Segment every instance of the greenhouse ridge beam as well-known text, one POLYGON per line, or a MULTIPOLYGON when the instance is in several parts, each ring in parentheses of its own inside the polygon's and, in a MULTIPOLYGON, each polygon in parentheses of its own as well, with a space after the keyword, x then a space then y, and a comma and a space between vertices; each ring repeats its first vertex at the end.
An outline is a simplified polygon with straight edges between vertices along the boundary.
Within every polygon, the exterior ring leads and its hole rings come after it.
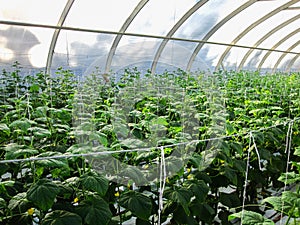
POLYGON ((174 34, 187 19, 201 7, 206 4, 209 0, 203 0, 198 2, 184 14, 182 18, 178 21, 168 33, 166 36, 166 37, 161 43, 154 57, 151 68, 151 72, 152 74, 155 72, 159 57, 160 57, 165 47, 170 39, 166 39, 173 36, 174 34))
MULTIPOLYGON (((257 26, 265 21, 283 10, 296 3, 300 1, 298 0, 292 0, 287 3, 280 6, 259 19, 253 23, 248 27, 234 39, 231 43, 231 44, 235 44, 243 37, 249 32, 257 26)), ((233 47, 229 46, 228 46, 219 59, 219 60, 216 66, 216 70, 218 70, 221 64, 231 49, 233 47)))
MULTIPOLYGON (((254 47, 260 46, 259 45, 273 34, 279 30, 283 28, 287 25, 299 19, 300 18, 300 14, 298 15, 297 15, 280 24, 274 28, 266 34, 254 44, 254 47)), ((244 56, 237 70, 238 71, 239 71, 243 68, 244 64, 245 63, 247 59, 254 50, 252 49, 250 49, 244 56)))
MULTIPOLYGON (((49 74, 50 74, 50 69, 52 62, 54 51, 57 41, 59 34, 61 29, 56 29, 53 35, 49 49, 46 65, 46 73, 49 74)), ((64 9, 58 22, 57 26, 61 27, 63 24, 73 4, 75 0, 68 0, 67 4, 66 4, 64 9)))
MULTIPOLYGON (((250 6, 256 2, 258 1, 256 0, 252 0, 248 1, 239 7, 228 15, 217 24, 206 34, 202 40, 206 41, 221 27, 227 22, 235 16, 250 6)), ((205 43, 199 43, 196 47, 190 58, 187 66, 186 69, 188 72, 191 68, 193 63, 194 63, 195 59, 199 52, 201 50, 205 43)))
MULTIPOLYGON (((258 70, 260 70, 265 61, 268 57, 273 51, 271 50, 274 50, 283 43, 291 37, 296 34, 300 32, 300 28, 299 28, 295 30, 284 37, 279 41, 265 54, 260 63, 258 66, 258 70)), ((296 55, 300 55, 300 53, 298 54, 296 55)), ((286 53, 284 52, 283 52, 281 53, 286 53)))
MULTIPOLYGON (((149 1, 150 0, 141 0, 135 8, 131 14, 127 19, 119 31, 120 33, 124 33, 127 29, 134 19, 142 9, 149 1)), ((110 69, 112 61, 112 59, 114 55, 118 45, 123 35, 122 34, 118 34, 114 40, 114 41, 109 52, 106 62, 105 69, 105 73, 108 73, 110 69)))
POLYGON ((203 43, 222 46, 235 47, 260 50, 275 52, 286 53, 298 55, 300 54, 300 52, 287 52, 283 50, 274 49, 257 47, 248 46, 244 45, 232 44, 217 42, 208 41, 192 39, 169 37, 157 35, 149 35, 137 33, 116 32, 114 31, 98 30, 92 29, 78 28, 66 26, 59 26, 53 25, 39 24, 20 22, 19 22, 0 20, 0 24, 15 26, 32 27, 51 29, 59 29, 64 30, 81 32, 98 33, 106 34, 121 35, 139 37, 141 37, 159 39, 167 39, 177 41, 182 41, 196 43, 203 43))

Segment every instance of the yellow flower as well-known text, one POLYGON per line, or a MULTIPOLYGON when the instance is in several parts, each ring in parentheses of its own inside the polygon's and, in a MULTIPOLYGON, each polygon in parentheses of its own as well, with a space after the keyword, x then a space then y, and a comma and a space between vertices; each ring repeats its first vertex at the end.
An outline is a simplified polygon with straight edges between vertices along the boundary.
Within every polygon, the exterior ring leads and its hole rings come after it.
POLYGON ((77 197, 72 201, 75 203, 77 203, 79 200, 77 197))
POLYGON ((148 169, 149 165, 147 163, 145 166, 144 164, 144 169, 148 169))
POLYGON ((191 168, 187 168, 187 172, 190 173, 191 172, 191 168))
POLYGON ((190 173, 187 177, 188 180, 191 180, 193 177, 192 173, 191 175, 190 173))
POLYGON ((117 191, 115 194, 115 197, 119 197, 120 195, 119 191, 118 193, 117 191))
POLYGON ((35 211, 34 208, 31 208, 27 210, 28 215, 31 215, 29 216, 33 215, 34 211, 35 211))

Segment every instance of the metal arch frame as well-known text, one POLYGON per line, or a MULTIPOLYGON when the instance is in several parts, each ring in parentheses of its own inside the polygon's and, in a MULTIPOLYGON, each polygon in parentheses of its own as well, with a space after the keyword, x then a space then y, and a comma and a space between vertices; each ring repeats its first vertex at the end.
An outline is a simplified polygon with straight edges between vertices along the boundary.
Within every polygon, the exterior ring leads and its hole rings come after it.
MULTIPOLYGON (((228 15, 224 18, 218 23, 206 34, 202 40, 205 41, 206 41, 221 27, 227 22, 235 16, 250 6, 258 1, 259 0, 250 0, 248 1, 233 11, 228 15)), ((203 42, 204 43, 199 43, 194 50, 188 62, 186 69, 188 71, 190 71, 191 68, 195 60, 195 59, 199 52, 201 50, 205 43, 203 42)))
MULTIPOLYGON (((280 63, 283 59, 288 53, 283 53, 278 59, 274 66, 272 70, 272 74, 273 72, 274 74, 277 69, 280 63)), ((287 49, 287 51, 290 51, 299 45, 300 45, 300 40, 299 40, 296 42, 287 49)))
MULTIPOLYGON (((253 29, 257 26, 271 17, 275 15, 284 9, 285 9, 291 5, 295 4, 296 3, 300 1, 298 0, 292 0, 280 6, 259 19, 253 23, 237 36, 231 43, 231 44, 235 44, 237 42, 244 36, 253 29)), ((215 70, 218 70, 220 66, 224 59, 232 48, 231 46, 230 46, 226 48, 226 49, 222 54, 216 66, 215 70)))
MULTIPOLYGON (((290 33, 284 37, 279 41, 271 48, 270 49, 264 56, 260 62, 257 68, 258 70, 259 71, 266 60, 272 52, 272 50, 274 50, 283 43, 291 37, 296 34, 300 32, 300 28, 299 28, 295 30, 290 33)), ((296 54, 297 55, 300 53, 296 54)))
MULTIPOLYGON (((119 31, 120 33, 124 33, 130 25, 134 19, 138 14, 144 7, 149 1, 150 0, 141 0, 135 8, 122 26, 119 31)), ((105 73, 109 73, 109 71, 111 67, 112 60, 115 53, 118 45, 120 41, 123 36, 123 34, 118 34, 115 38, 108 55, 105 66, 105 73)))
MULTIPOLYGON (((253 46, 256 47, 258 46, 264 41, 276 32, 281 29, 300 18, 300 14, 297 15, 285 21, 277 26, 271 30, 256 42, 253 46)), ((250 55, 254 50, 255 49, 250 49, 244 56, 239 65, 237 71, 240 71, 243 67, 246 61, 250 55)))
POLYGON ((292 66, 294 65, 296 61, 300 56, 300 54, 297 55, 292 58, 294 59, 291 59, 287 66, 285 71, 286 73, 290 73, 291 71, 292 66))
MULTIPOLYGON (((53 57, 54 51, 61 28, 59 28, 54 31, 49 49, 48 54, 46 65, 46 74, 50 74, 50 68, 52 64, 53 57)), ((73 4, 75 0, 68 0, 68 1, 65 6, 63 11, 57 24, 58 27, 61 27, 63 24, 73 4)))
MULTIPOLYGON (((69 31, 81 32, 109 34, 118 35, 122 35, 136 37, 140 37, 158 39, 163 39, 167 38, 165 36, 155 35, 150 35, 138 33, 130 33, 104 30, 81 28, 66 26, 49 25, 45 24, 39 24, 23 22, 10 21, 0 20, 0 24, 8 25, 12 26, 33 27, 38 28, 53 29, 57 29, 69 31)), ((173 37, 170 37, 167 39, 177 41, 181 41, 193 43, 203 43, 215 45, 226 46, 243 48, 250 49, 254 49, 258 50, 274 52, 284 53, 287 51, 276 49, 265 48, 259 47, 253 47, 244 45, 232 44, 224 43, 220 42, 206 41, 194 39, 190 39, 173 37)), ((300 53, 298 52, 293 52, 291 51, 286 53, 298 55, 300 53)))
POLYGON ((158 60, 160 57, 165 47, 170 39, 168 39, 174 35, 174 34, 187 19, 192 15, 201 7, 206 4, 209 0, 201 0, 203 1, 199 1, 182 16, 178 21, 172 28, 165 37, 161 43, 154 57, 151 67, 151 72, 153 75, 155 71, 157 66, 158 60))

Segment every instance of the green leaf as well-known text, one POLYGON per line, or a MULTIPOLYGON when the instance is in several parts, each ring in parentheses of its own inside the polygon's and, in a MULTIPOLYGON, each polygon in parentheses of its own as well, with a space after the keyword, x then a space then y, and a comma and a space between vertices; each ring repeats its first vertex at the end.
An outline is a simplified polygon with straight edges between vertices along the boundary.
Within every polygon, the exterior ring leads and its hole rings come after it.
POLYGON ((156 118, 151 120, 151 122, 154 126, 154 123, 156 125, 160 125, 167 126, 169 124, 166 119, 167 118, 162 117, 158 117, 156 118))
POLYGON ((286 184, 291 184, 296 183, 300 181, 300 174, 298 174, 293 171, 294 172, 289 172, 281 174, 281 175, 278 179, 278 181, 284 182, 286 184))
POLYGON ((7 135, 11 134, 10 133, 10 130, 8 126, 6 124, 2 123, 0 125, 0 130, 6 134, 7 135))
POLYGON ((198 202, 203 202, 207 196, 208 192, 209 192, 209 188, 203 180, 187 180, 186 183, 188 184, 187 188, 191 190, 196 198, 198 202))
POLYGON ((260 214, 255 212, 245 210, 243 213, 241 212, 236 213, 229 215, 228 219, 231 220, 235 219, 236 218, 241 218, 243 222, 244 225, 275 225, 275 223, 271 220, 264 217, 260 214))
MULTIPOLYGON (((58 159, 60 158, 54 159, 55 158, 51 159, 45 159, 37 160, 35 163, 36 165, 44 167, 56 167, 60 168, 61 167, 68 168, 68 160, 65 158, 58 159)), ((48 151, 40 154, 36 156, 39 157, 45 157, 58 156, 62 155, 61 153, 57 152, 52 152, 48 151)))
POLYGON ((51 132, 47 129, 42 128, 38 127, 35 127, 27 129, 32 131, 34 136, 39 138, 48 137, 51 135, 51 132))
POLYGON ((47 213, 45 217, 42 221, 42 225, 71 225, 69 224, 76 225, 82 225, 82 220, 80 216, 74 213, 62 210, 56 210, 49 213, 47 213))
POLYGON ((104 177, 98 174, 93 172, 89 172, 82 175, 80 178, 81 185, 86 189, 91 191, 95 191, 102 196, 104 196, 106 193, 108 189, 109 181, 104 177))
POLYGON ((6 145, 4 149, 5 149, 6 153, 5 155, 5 159, 9 160, 10 159, 14 159, 18 158, 22 156, 23 157, 27 157, 31 155, 33 155, 39 153, 38 150, 27 148, 23 148, 26 146, 15 144, 17 143, 11 143, 7 145, 6 145))
POLYGON ((29 90, 31 91, 29 92, 38 92, 40 88, 39 85, 35 84, 33 84, 34 85, 31 85, 29 90))
POLYGON ((241 203, 238 195, 236 192, 231 193, 227 193, 221 192, 220 195, 220 199, 219 201, 224 205, 229 207, 230 208, 234 208, 240 206, 241 203))
POLYGON ((8 207, 10 210, 14 210, 19 209, 20 212, 22 212, 22 209, 26 209, 26 205, 27 206, 29 202, 26 197, 26 192, 21 192, 23 193, 19 193, 11 198, 9 202, 8 207))
POLYGON ((178 188, 174 189, 176 190, 172 190, 170 189, 165 192, 166 198, 167 198, 175 202, 176 202, 182 206, 186 214, 189 215, 190 213, 188 207, 189 204, 192 196, 193 196, 193 192, 185 187, 182 187, 178 188))
POLYGON ((152 202, 150 198, 146 196, 141 193, 134 191, 129 191, 124 193, 120 196, 119 203, 121 206, 129 210, 136 216, 142 219, 147 220, 151 214, 152 208, 152 202))
POLYGON ((290 191, 286 191, 282 193, 282 196, 273 196, 265 198, 262 202, 263 203, 268 203, 272 205, 274 209, 275 210, 279 212, 283 211, 283 213, 287 215, 291 215, 293 217, 298 217, 299 215, 299 209, 300 207, 299 202, 299 198, 300 198, 299 194, 290 191))
POLYGON ((52 206, 56 197, 56 196, 59 192, 59 189, 57 185, 51 181, 47 179, 41 179, 36 182, 37 183, 32 184, 32 185, 27 192, 27 199, 32 202, 36 204, 39 208, 45 211, 49 210, 52 206))
POLYGON ((83 218, 84 224, 93 225, 105 225, 109 223, 112 217, 112 214, 109 208, 109 207, 108 203, 103 200, 102 198, 93 196, 89 196, 87 199, 80 202, 76 211, 79 215, 83 218))
POLYGON ((139 168, 132 166, 128 165, 126 168, 121 171, 118 175, 119 176, 122 178, 126 177, 124 178, 131 180, 138 185, 142 185, 148 182, 144 175, 139 168))
POLYGON ((27 132, 28 128, 30 128, 31 124, 29 120, 27 119, 20 119, 22 120, 17 120, 11 123, 10 126, 11 128, 15 129, 19 129, 23 131, 23 132, 27 132))
POLYGON ((0 198, 0 209, 2 209, 6 207, 6 201, 2 198, 0 198))
POLYGON ((300 146, 296 147, 295 150, 294 155, 299 156, 300 156, 300 146))
POLYGON ((138 218, 136 220, 136 225, 150 225, 152 224, 148 221, 138 218))

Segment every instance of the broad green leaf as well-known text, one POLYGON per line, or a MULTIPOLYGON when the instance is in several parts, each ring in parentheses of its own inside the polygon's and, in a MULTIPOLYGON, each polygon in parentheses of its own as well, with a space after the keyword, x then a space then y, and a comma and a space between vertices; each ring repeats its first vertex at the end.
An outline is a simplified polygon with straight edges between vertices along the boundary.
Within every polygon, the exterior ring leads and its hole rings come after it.
POLYGON ((240 206, 241 204, 239 197, 236 192, 231 193, 227 193, 221 192, 220 195, 220 200, 218 201, 224 205, 229 207, 230 208, 234 208, 240 206))
POLYGON ((138 167, 128 165, 126 168, 121 171, 118 175, 119 176, 122 178, 128 179, 131 180, 138 185, 142 185, 146 183, 147 183, 147 178, 146 180, 145 176, 138 167))
POLYGON ((82 175, 80 178, 81 185, 86 189, 92 191, 94 191, 103 196, 105 195, 108 189, 109 181, 104 177, 103 176, 93 172, 89 172, 82 175))
POLYGON ((143 194, 135 191, 129 191, 122 194, 121 195, 119 200, 119 204, 126 209, 130 210, 134 215, 142 219, 146 220, 150 217, 152 209, 152 202, 150 198, 143 194))
POLYGON ((179 204, 182 206, 185 211, 185 212, 188 216, 190 213, 188 206, 190 202, 192 195, 193 197, 193 192, 189 189, 185 187, 181 187, 173 190, 170 189, 165 192, 165 194, 166 198, 178 203, 179 204))
POLYGON ((275 210, 279 212, 283 211, 283 213, 287 215, 291 215, 293 217, 299 217, 300 207, 299 200, 300 196, 297 193, 289 191, 286 191, 282 193, 282 196, 273 196, 265 198, 262 202, 263 203, 268 203, 272 205, 274 209, 275 210))
MULTIPOLYGON (((63 167, 68 168, 68 160, 65 158, 60 158, 54 159, 55 158, 51 159, 45 159, 37 160, 35 163, 36 165, 46 167, 59 167, 57 168, 63 167)), ((49 152, 45 152, 38 155, 35 157, 41 157, 41 158, 45 157, 58 156, 62 155, 61 153, 57 152, 53 152, 47 151, 49 152)))
POLYGON ((6 201, 2 198, 0 198, 0 209, 2 209, 6 207, 6 201))
POLYGON ((29 120, 27 119, 20 119, 22 120, 17 120, 11 123, 10 126, 11 128, 15 129, 19 129, 23 131, 23 132, 27 132, 28 128, 30 128, 31 124, 29 120))
POLYGON ((246 209, 243 213, 241 212, 236 213, 229 215, 228 219, 231 220, 235 219, 236 218, 240 218, 242 221, 244 225, 275 225, 275 223, 271 220, 264 217, 260 214, 252 211, 246 211, 246 209))
POLYGON ((51 133, 49 130, 42 128, 38 127, 35 127, 27 129, 31 131, 32 131, 34 136, 39 138, 48 137, 52 134, 51 133))
POLYGON ((169 124, 166 119, 167 118, 162 117, 158 117, 156 118, 151 120, 151 123, 154 125, 160 125, 167 126, 169 124))
POLYGON ((32 185, 27 192, 27 199, 35 204, 41 209, 45 211, 46 211, 51 208, 53 204, 57 194, 59 193, 59 189, 57 185, 53 182, 47 179, 41 179, 36 182, 37 183, 32 184, 32 185))
POLYGON ((35 84, 31 85, 29 90, 31 91, 29 92, 38 92, 40 88, 38 84, 35 84))
POLYGON ((294 172, 290 172, 284 173, 277 179, 280 181, 285 183, 286 184, 293 184, 299 182, 300 182, 300 174, 298 174, 293 171, 294 172))
POLYGON ((294 155, 299 156, 300 156, 300 146, 299 146, 295 148, 294 155))
POLYGON ((208 192, 209 192, 209 188, 203 180, 186 180, 187 188, 191 190, 196 198, 198 202, 203 202, 207 196, 208 192))
POLYGON ((5 159, 9 160, 10 159, 16 159, 22 156, 22 157, 26 157, 39 153, 38 150, 27 148, 24 147, 26 146, 15 144, 16 143, 12 143, 10 144, 9 144, 4 148, 6 152, 5 157, 5 159))
POLYGON ((26 192, 21 192, 23 193, 19 193, 11 198, 8 205, 8 208, 11 210, 19 209, 20 213, 21 212, 23 208, 24 209, 29 202, 26 197, 26 192))
POLYGON ((139 218, 137 218, 136 221, 136 225, 152 225, 150 222, 139 218))
POLYGON ((87 199, 80 202, 76 212, 83 218, 84 224, 91 225, 107 225, 110 221, 112 217, 112 214, 109 208, 109 204, 102 199, 103 198, 90 196, 87 199))
POLYGON ((8 126, 6 124, 2 123, 0 125, 0 130, 6 134, 7 135, 11 134, 10 133, 10 130, 8 126))
POLYGON ((209 205, 208 204, 204 202, 205 203, 199 203, 199 202, 194 200, 194 202, 193 200, 190 207, 189 207, 191 211, 191 214, 199 217, 203 221, 207 224, 212 224, 212 222, 216 214, 215 210, 209 205))
POLYGON ((47 213, 45 217, 42 221, 41 225, 82 225, 82 218, 77 214, 70 212, 62 210, 56 210, 49 213, 47 213))

